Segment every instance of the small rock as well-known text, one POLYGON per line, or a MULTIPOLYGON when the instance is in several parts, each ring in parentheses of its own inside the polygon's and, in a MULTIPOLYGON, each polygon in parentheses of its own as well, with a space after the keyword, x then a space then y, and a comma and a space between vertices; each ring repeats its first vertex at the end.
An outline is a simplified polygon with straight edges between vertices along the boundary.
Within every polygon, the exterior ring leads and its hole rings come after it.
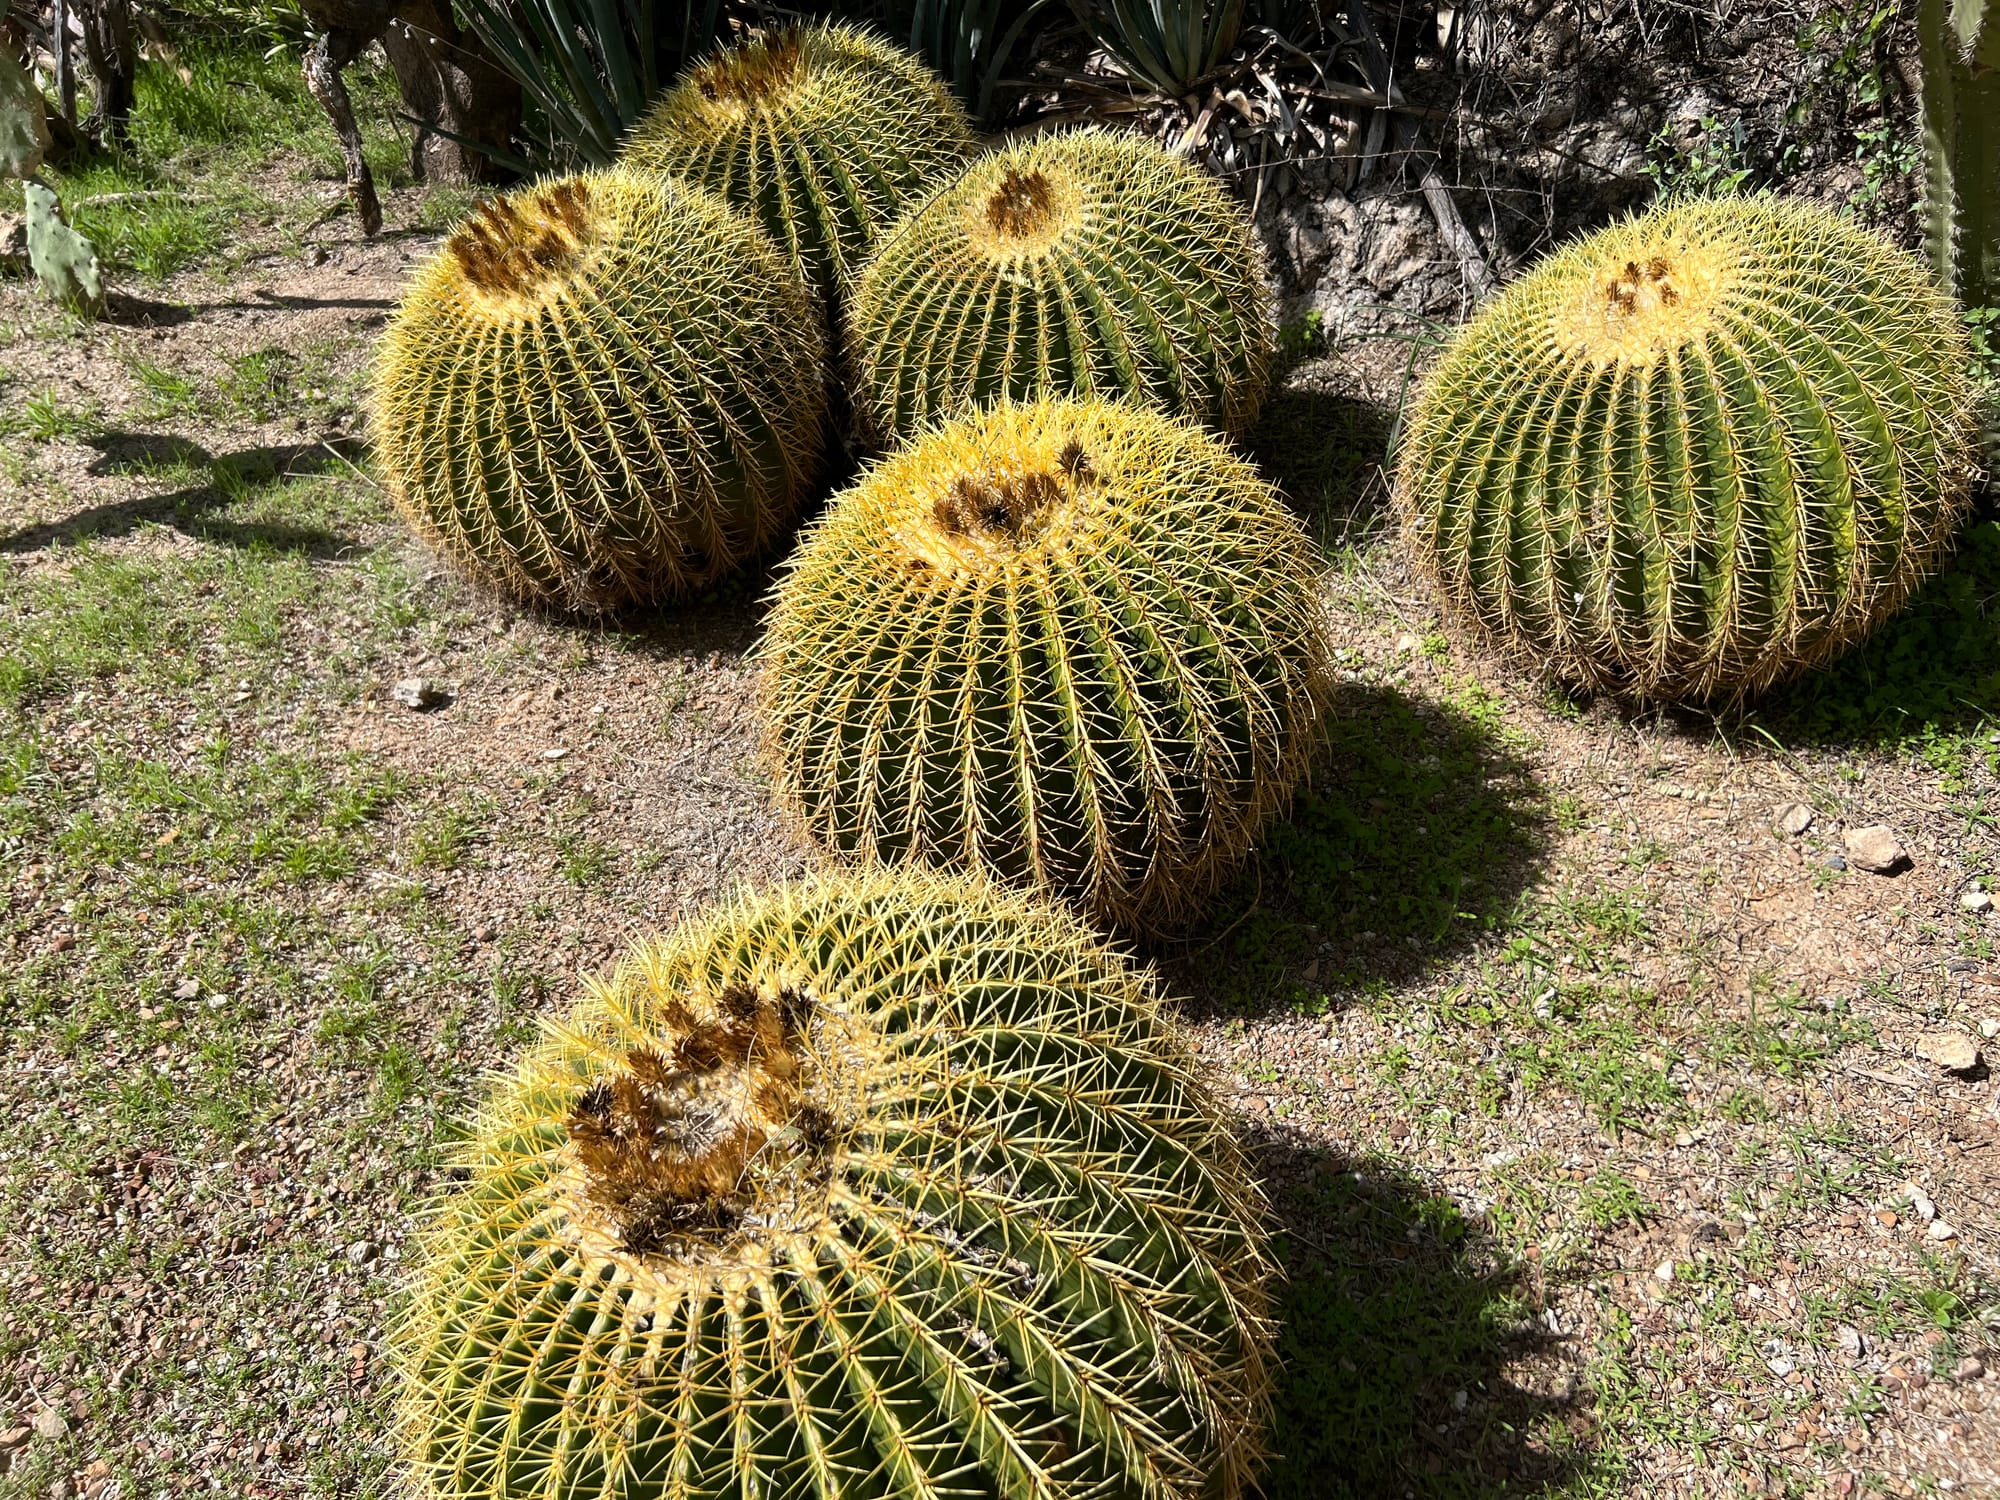
POLYGON ((1784 805, 1777 810, 1776 821, 1781 831, 1790 836, 1797 837, 1807 831, 1814 821, 1814 811, 1804 803, 1793 802, 1784 805))
POLYGON ((1653 1274, 1656 1279, 1664 1284, 1671 1284, 1675 1278, 1675 1269, 1672 1260, 1664 1261, 1654 1268, 1653 1274))
POLYGON ((0 216, 0 272, 25 275, 31 270, 28 254, 26 220, 18 215, 0 216))
POLYGON ((1905 1181, 1900 1191, 1900 1200, 1908 1202, 1915 1217, 1927 1223, 1936 1217, 1936 1212, 1933 1200, 1923 1189, 1913 1182, 1905 1181))
POLYGON ((1921 1035, 1916 1044, 1917 1054, 1946 1072, 1957 1073, 1971 1073, 1977 1070, 1982 1060, 1980 1050, 1969 1036, 1954 1030, 1938 1030, 1921 1035))
POLYGON ((1926 1230, 1926 1238, 1932 1241, 1948 1241, 1957 1238, 1957 1232, 1954 1226, 1942 1218, 1932 1220, 1926 1230))
POLYGON ((201 992, 200 982, 197 978, 190 976, 182 979, 177 983, 172 993, 175 999, 187 1001, 197 998, 201 992))
POLYGON ((1837 1341, 1842 1352, 1850 1359, 1859 1359, 1865 1354, 1865 1343, 1861 1334, 1851 1326, 1842 1324, 1837 1328, 1837 1341))
POLYGON ((475 930, 473 936, 476 941, 485 942, 492 941, 497 934, 497 928, 490 922, 479 925, 475 930))
POLYGON ((47 1440, 53 1441, 61 1438, 69 1432, 69 1420, 59 1408, 48 1406, 37 1411, 31 1419, 31 1426, 35 1434, 47 1440))
POLYGON ((1790 1357, 1780 1356, 1766 1360, 1767 1366, 1773 1375, 1782 1378, 1790 1375, 1796 1367, 1795 1362, 1790 1357))
POLYGON ((1413 653, 1419 651, 1422 645, 1420 638, 1411 633, 1405 632, 1399 636, 1395 646, 1396 651, 1400 653, 1413 653))
POLYGON ((566 758, 569 752, 566 748, 558 747, 545 750, 541 753, 541 759, 545 761, 556 761, 566 758))
POLYGON ((27 1442, 32 1432, 31 1427, 21 1426, 0 1431, 0 1452, 19 1447, 27 1442))
POLYGON ((1984 1038, 1991 1039, 2000 1036, 2000 1018, 1989 1017, 1981 1020, 1978 1025, 1979 1034, 1984 1038))
POLYGON ((1858 868, 1879 874, 1892 874, 1909 864, 1909 858, 1893 830, 1886 825, 1872 825, 1865 828, 1846 830, 1843 839, 1847 855, 1858 868))
POLYGON ((441 686, 432 679, 421 677, 412 677, 398 681, 390 692, 393 702, 422 713, 442 706, 447 698, 441 686))
POLYGON ((71 1500, 72 1492, 72 1486, 68 1480, 59 1478, 51 1482, 47 1491, 48 1500, 71 1500))
POLYGON ((366 1240, 360 1240, 347 1245, 345 1252, 348 1259, 357 1266, 369 1264, 380 1256, 380 1246, 374 1242, 366 1240))
POLYGON ((1961 894, 1959 903, 1964 910, 1975 915, 1983 915, 1993 911, 1994 903, 1991 896, 1982 889, 1970 889, 1961 894))
POLYGON ((1836 871, 1845 871, 1849 866, 1844 856, 1836 852, 1825 855, 1823 862, 1826 868, 1836 871))
POLYGON ((1980 1357, 1968 1355, 1959 1361, 1955 1370, 1955 1377, 1960 1381, 1982 1379, 1986 1372, 1986 1367, 1980 1357))

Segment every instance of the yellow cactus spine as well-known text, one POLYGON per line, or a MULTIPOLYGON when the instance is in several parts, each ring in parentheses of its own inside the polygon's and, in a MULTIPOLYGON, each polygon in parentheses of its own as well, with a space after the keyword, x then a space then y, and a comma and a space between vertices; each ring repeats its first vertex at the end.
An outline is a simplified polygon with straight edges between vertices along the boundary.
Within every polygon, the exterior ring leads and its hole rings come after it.
POLYGON ((1332 670, 1309 545, 1296 520, 1250 466, 1191 421, 1120 403, 1059 399, 1003 405, 937 426, 866 474, 809 533, 780 585, 763 650, 765 707, 777 788, 817 839, 846 855, 979 870, 1046 889, 1119 926, 1170 928, 1193 914, 1293 790, 1313 749, 1332 670))
POLYGON ((1254 421, 1263 399, 1275 344, 1274 316, 1261 253, 1244 210, 1199 168, 1139 137, 1095 129, 1037 138, 987 155, 888 235, 857 286, 848 341, 859 371, 856 401, 884 437, 903 440, 937 416, 997 399, 1066 394, 1133 399, 1234 434, 1254 421))
POLYGON ((759 550, 790 523, 819 463, 825 413, 823 325, 799 279, 760 230, 711 195, 679 184, 610 172, 533 186, 483 204, 419 273, 386 332, 378 358, 372 427, 380 470, 403 512, 428 539, 482 580, 509 595, 567 610, 595 612, 694 594, 759 550))
POLYGON ((843 1500, 854 1496, 978 1494, 1013 1500, 1240 1500, 1260 1460, 1271 1356, 1263 1208, 1229 1128, 1141 973, 1093 942, 1080 923, 981 884, 907 872, 796 886, 746 898, 635 951, 495 1087, 458 1156, 464 1182, 435 1205, 397 1345, 404 1377, 403 1427, 422 1491, 433 1500, 508 1500, 528 1494, 667 1500, 700 1494, 843 1500))
POLYGON ((786 26, 695 65, 637 126, 621 160, 634 171, 681 176, 712 189, 759 220, 830 310, 842 304, 852 277, 884 228, 943 176, 957 170, 975 149, 969 121, 942 81, 914 57, 849 24, 786 26))
POLYGON ((1401 446, 1396 491, 1413 549, 1453 612, 1519 655, 1571 680, 1653 699, 1694 701, 1749 694, 1839 654, 1895 609, 1943 557, 1964 512, 1972 472, 1975 406, 1969 339, 1954 307, 1915 260, 1827 211, 1795 201, 1763 198, 1686 202, 1640 216, 1575 243, 1532 271, 1460 331, 1428 379, 1401 446))

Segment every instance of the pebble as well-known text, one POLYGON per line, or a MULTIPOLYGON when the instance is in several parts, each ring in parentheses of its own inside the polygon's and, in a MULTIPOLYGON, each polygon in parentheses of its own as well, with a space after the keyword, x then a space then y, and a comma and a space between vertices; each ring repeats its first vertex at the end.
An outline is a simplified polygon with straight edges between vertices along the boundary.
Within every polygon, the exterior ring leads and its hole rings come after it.
POLYGON ((1852 1326, 1842 1324, 1837 1330, 1837 1341, 1843 1353, 1850 1359, 1860 1359, 1865 1352, 1865 1345, 1862 1335, 1852 1326))
POLYGON ((1931 1221, 1926 1230, 1926 1238, 1933 1241, 1947 1241, 1957 1238, 1957 1230, 1947 1221, 1940 1218, 1931 1221))
POLYGON ((1986 1372, 1986 1367, 1980 1357, 1968 1355, 1960 1360, 1956 1366, 1955 1375, 1958 1380, 1974 1380, 1982 1378, 1986 1372))
POLYGON ((1793 802, 1784 805, 1777 810, 1776 817, 1777 826, 1787 835, 1797 837, 1807 831, 1814 821, 1814 811, 1804 803, 1793 802))
POLYGON ((181 979, 172 992, 174 999, 185 1001, 193 1000, 199 996, 201 991, 200 981, 192 976, 181 979))
POLYGON ((1892 874, 1908 863, 1908 856, 1893 830, 1886 825, 1872 825, 1864 828, 1847 830, 1843 837, 1846 853, 1857 867, 1878 874, 1892 874))
POLYGON ((369 1264, 380 1256, 380 1246, 374 1242, 366 1240, 360 1240, 347 1245, 345 1253, 348 1259, 357 1266, 369 1264))
POLYGON ((1959 903, 1964 910, 1975 915, 1983 915, 1992 911, 1994 904, 1992 897, 1985 891, 1980 889, 1973 889, 1965 892, 1959 897, 1959 903))
POLYGON ((1900 1191, 1901 1200, 1908 1202, 1914 1215, 1919 1219, 1927 1223, 1936 1217, 1936 1212, 1933 1200, 1925 1191, 1914 1182, 1906 1181, 1900 1191))
POLYGON ((1675 1278, 1675 1270, 1673 1262, 1669 1260, 1661 1263, 1654 1269, 1653 1274, 1656 1279, 1664 1284, 1671 1284, 1675 1278))
POLYGON ((422 713, 442 706, 446 700, 446 695, 440 685, 432 679, 421 677, 412 677, 398 681, 390 692, 393 702, 422 713))
POLYGON ((1840 854, 1836 852, 1825 855, 1823 863, 1827 868, 1837 871, 1845 871, 1848 867, 1847 860, 1840 854))
POLYGON ((1981 1020, 1978 1026, 1979 1033, 1984 1038, 1991 1039, 2000 1035, 2000 1018, 1989 1017, 1981 1020))
POLYGON ((62 1438, 69 1430, 69 1422, 61 1410, 52 1406, 45 1406, 37 1411, 31 1419, 32 1430, 42 1438, 52 1441, 62 1438))
POLYGON ((1980 1051, 1972 1038, 1957 1030, 1940 1030, 1925 1033, 1917 1039, 1916 1050, 1918 1055, 1945 1071, 1955 1073, 1971 1073, 1978 1068, 1982 1060, 1980 1051))

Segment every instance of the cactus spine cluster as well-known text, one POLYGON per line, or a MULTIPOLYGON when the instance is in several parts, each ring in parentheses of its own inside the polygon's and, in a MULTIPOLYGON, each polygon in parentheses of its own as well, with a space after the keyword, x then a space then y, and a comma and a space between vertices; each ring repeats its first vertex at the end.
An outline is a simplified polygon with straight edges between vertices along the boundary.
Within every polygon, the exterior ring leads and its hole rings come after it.
POLYGON ((676 183, 611 172, 536 185, 484 204, 418 274, 384 338, 377 366, 373 429, 380 467, 403 511, 442 550, 504 593, 588 613, 696 593, 762 547, 791 520, 818 463, 825 409, 823 326, 795 273, 761 231, 710 194, 676 183))
POLYGON ((879 875, 751 897, 635 951, 497 1087, 459 1154, 464 1182, 436 1207, 399 1343, 406 1376, 403 1421, 422 1488, 434 1500, 583 1495, 623 1500, 722 1494, 812 1500, 976 1494, 1013 1500, 1236 1500, 1256 1466, 1270 1360, 1262 1208, 1236 1143, 1141 976, 1094 943, 1078 922, 981 885, 915 874, 879 875))
POLYGON ((779 791, 819 840, 844 854, 980 870, 1047 889, 1120 926, 1169 927, 1191 914, 1292 790, 1312 751, 1331 666, 1303 530, 1252 468, 1192 422, 1120 403, 1063 398, 1000 406, 940 425, 873 469, 810 531, 781 583, 764 647, 765 705, 779 791))
POLYGON ((1452 608, 1519 654, 1579 682, 1665 701, 1749 694, 1841 652, 1891 612, 1942 557, 1963 511, 1971 470, 1974 401, 1968 339, 1955 310, 1916 261, 1828 212, 1799 202, 1761 198, 1688 202, 1637 217, 1568 246, 1509 289, 1457 335, 1428 380, 1401 447, 1396 492, 1414 550, 1452 608))
POLYGON ((848 24, 824 23, 780 29, 699 63, 666 94, 635 130, 622 159, 633 170, 679 176, 713 189, 758 219, 829 307, 837 307, 879 234, 939 176, 957 170, 975 149, 968 120, 941 80, 915 58, 848 24))
POLYGON ((1245 213, 1200 168, 1138 136, 1093 129, 1031 140, 990 154, 888 235, 857 286, 850 337, 858 367, 856 400, 884 437, 905 438, 941 413, 995 399, 1069 393, 1139 400, 1233 434, 1253 422, 1262 402, 1275 343, 1275 325, 1262 260, 1245 213))

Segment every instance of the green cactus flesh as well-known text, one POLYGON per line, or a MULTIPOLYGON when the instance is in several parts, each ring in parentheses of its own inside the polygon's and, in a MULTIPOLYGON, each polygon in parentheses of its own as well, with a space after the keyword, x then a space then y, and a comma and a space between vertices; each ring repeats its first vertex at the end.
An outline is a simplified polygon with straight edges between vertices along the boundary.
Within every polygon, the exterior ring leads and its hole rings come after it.
POLYGON ((778 790, 818 840, 847 855, 976 870, 1043 888, 1119 926, 1167 928, 1192 915, 1294 788, 1314 745, 1331 666, 1308 544, 1297 522, 1252 468, 1192 422, 1130 405, 1063 398, 1000 406, 938 426, 880 464, 835 502, 791 560, 762 647, 767 728, 778 790))
POLYGON ((1653 699, 1695 701, 1748 694, 1834 656, 1895 610, 1948 548, 1969 493, 1975 405, 1964 326, 1917 261, 1828 212, 1799 202, 1760 198, 1685 202, 1610 227, 1553 255, 1459 332, 1426 383, 1398 456, 1397 498, 1415 554, 1452 610, 1508 649, 1573 681, 1653 699))
POLYGON ((621 161, 633 170, 681 176, 715 190, 755 217, 790 256, 807 282, 829 307, 837 307, 879 233, 939 178, 956 171, 976 148, 965 113, 940 80, 918 60, 851 25, 826 23, 781 29, 695 65, 636 127, 621 161))
POLYGON ((1233 434, 1254 421, 1264 396, 1275 339, 1271 299, 1248 217, 1202 170, 1139 137, 1099 129, 1033 139, 987 156, 888 235, 857 286, 849 338, 859 370, 857 399, 884 438, 904 438, 924 423, 968 403, 1066 393, 1136 399, 1233 434))
POLYGON ((825 410, 823 328, 806 291, 767 237, 714 196, 681 184, 617 173, 573 176, 485 203, 418 275, 385 336, 377 364, 373 430, 380 467, 395 498, 418 529, 477 576, 508 595, 589 613, 693 594, 759 550, 790 522, 818 464, 825 410))
POLYGON ((1078 921, 977 883, 916 873, 879 874, 750 896, 634 951, 496 1087, 458 1152, 459 1184, 433 1207, 397 1346, 403 1379, 402 1426, 422 1493, 436 1500, 760 1498, 767 1500, 875 1500, 954 1496, 1015 1500, 1236 1500, 1259 1460, 1270 1356, 1262 1203, 1228 1126, 1141 974, 1095 943, 1078 921))

